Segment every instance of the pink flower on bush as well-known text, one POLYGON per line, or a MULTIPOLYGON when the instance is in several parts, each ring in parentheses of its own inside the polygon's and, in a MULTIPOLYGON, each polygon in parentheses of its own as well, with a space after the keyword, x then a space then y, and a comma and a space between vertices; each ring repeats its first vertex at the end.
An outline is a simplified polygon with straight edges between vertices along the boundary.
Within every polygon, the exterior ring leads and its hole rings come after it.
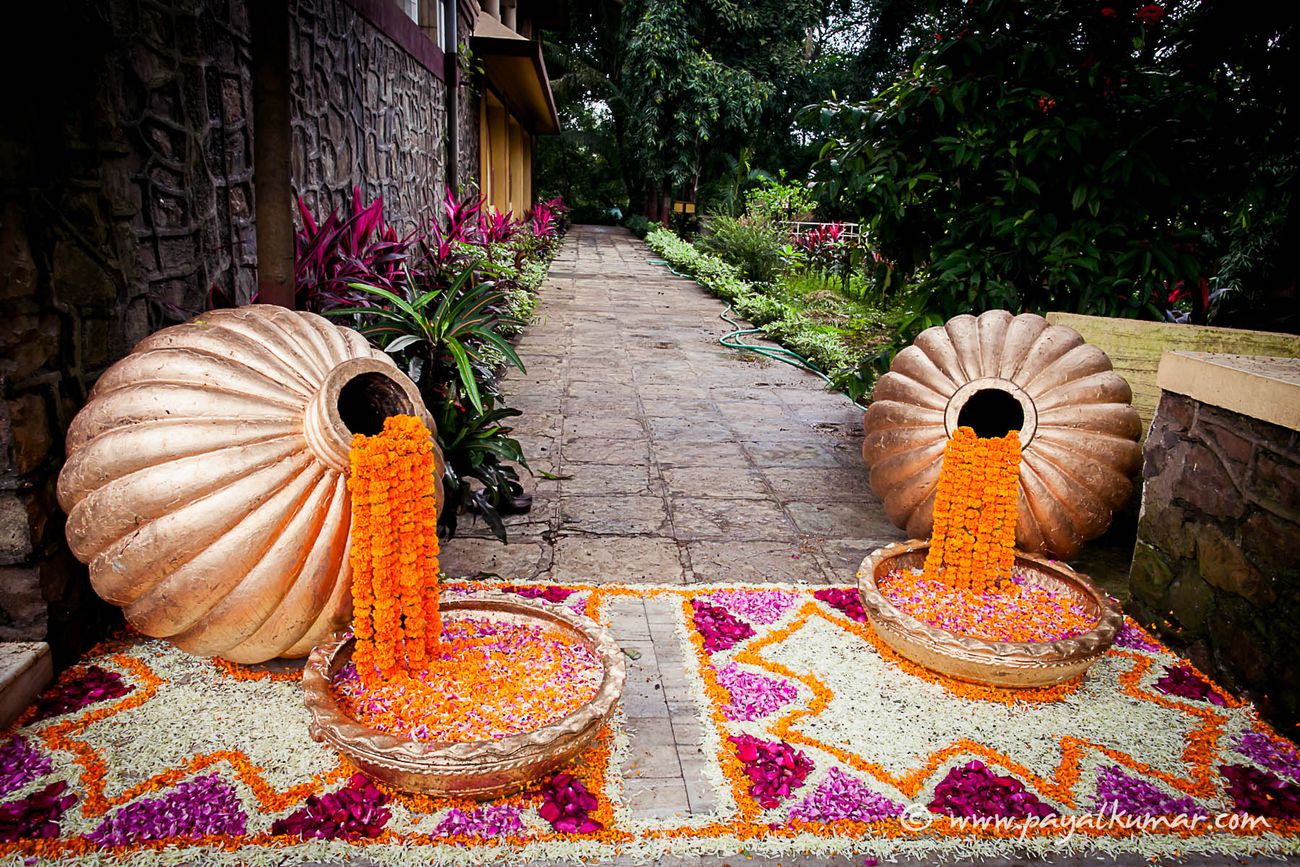
POLYGON ((1148 4, 1141 7, 1135 14, 1135 18, 1145 26, 1151 26, 1158 22, 1165 14, 1165 10, 1163 6, 1156 4, 1148 4))

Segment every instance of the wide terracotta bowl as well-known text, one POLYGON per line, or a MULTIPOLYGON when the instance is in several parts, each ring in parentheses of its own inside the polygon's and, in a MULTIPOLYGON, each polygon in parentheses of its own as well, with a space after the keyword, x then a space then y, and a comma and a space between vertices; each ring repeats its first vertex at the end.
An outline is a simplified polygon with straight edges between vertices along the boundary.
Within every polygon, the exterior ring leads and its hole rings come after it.
POLYGON ((1025 688, 1042 687, 1071 680, 1083 674, 1112 644, 1123 623, 1123 617, 1111 598, 1065 564, 1017 551, 1013 571, 1027 583, 1065 592, 1074 597, 1094 621, 1094 628, 1079 636, 1052 642, 1003 642, 987 641, 933 627, 896 608, 879 590, 877 582, 898 568, 922 568, 930 543, 911 539, 879 549, 865 557, 857 575, 859 595, 871 624, 881 639, 901 656, 947 677, 1002 688, 1025 688))
POLYGON ((482 616, 557 629, 568 638, 589 647, 604 664, 603 678, 594 699, 562 719, 539 729, 491 741, 447 743, 413 741, 368 728, 342 712, 329 687, 333 677, 351 658, 354 639, 341 633, 313 650, 304 670, 305 703, 312 716, 310 736, 340 751, 366 776, 402 791, 439 796, 486 799, 517 792, 565 766, 590 744, 611 715, 626 681, 625 657, 605 628, 558 605, 495 593, 443 598, 443 617, 482 616))

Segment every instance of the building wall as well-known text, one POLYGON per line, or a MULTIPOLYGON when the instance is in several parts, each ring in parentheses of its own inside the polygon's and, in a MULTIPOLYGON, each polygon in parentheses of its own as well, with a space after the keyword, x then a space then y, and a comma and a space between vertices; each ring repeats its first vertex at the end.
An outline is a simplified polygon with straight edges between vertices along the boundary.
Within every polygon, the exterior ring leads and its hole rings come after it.
POLYGON ((1300 722, 1300 659, 1294 650, 1300 638, 1300 432, 1205 404, 1185 395, 1163 392, 1145 447, 1143 504, 1131 576, 1132 612, 1230 689, 1245 693, 1285 732, 1300 722))
MULTIPOLYGON (((0 69, 11 86, 0 119, 0 520, 0 640, 50 640, 59 663, 68 663, 120 616, 93 595, 84 567, 68 552, 55 490, 66 430, 99 375, 147 335, 216 304, 247 303, 257 289, 257 260, 253 173, 251 0, 47 0, 27 5, 12 24, 10 50, 0 53, 0 69)), ((389 221, 411 227, 439 213, 446 176, 446 91, 426 51, 420 60, 356 9, 389 11, 388 0, 290 0, 292 151, 283 155, 299 191, 319 214, 344 205, 356 185, 366 200, 383 195, 389 221)), ((462 177, 473 181, 478 165, 477 98, 466 86, 460 104, 462 177)))
POLYGON ((383 196, 387 220, 399 227, 413 228, 440 213, 445 180, 447 136, 446 87, 442 81, 344 0, 294 0, 290 14, 293 182, 296 190, 315 214, 322 218, 333 209, 346 210, 353 187, 359 187, 364 202, 383 196))
POLYGON ((66 428, 98 375, 148 333, 202 311, 211 292, 247 301, 256 285, 250 111, 251 91, 247 0, 206 0, 170 5, 140 0, 47 0, 24 9, 27 26, 0 60, 10 87, 0 126, 0 394, 0 640, 49 638, 61 662, 69 659, 115 615, 92 595, 84 568, 68 554, 54 492, 66 428), (32 34, 58 34, 57 44, 32 34))

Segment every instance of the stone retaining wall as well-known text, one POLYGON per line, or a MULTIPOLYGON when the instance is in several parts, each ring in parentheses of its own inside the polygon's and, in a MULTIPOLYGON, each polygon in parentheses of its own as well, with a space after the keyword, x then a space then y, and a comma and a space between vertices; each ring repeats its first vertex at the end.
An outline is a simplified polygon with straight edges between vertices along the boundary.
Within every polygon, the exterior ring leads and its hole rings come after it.
MULTIPOLYGON (((205 310, 213 293, 224 303, 246 303, 258 287, 253 170, 251 5, 255 0, 44 0, 25 5, 10 23, 14 38, 0 61, 9 90, 0 120, 0 484, 0 640, 49 640, 59 663, 67 663, 119 616, 91 593, 85 570, 68 552, 54 492, 66 430, 99 374, 149 333, 205 310)), ((294 186, 318 213, 343 205, 356 185, 367 202, 382 194, 390 222, 409 227, 432 216, 440 205, 445 176, 446 98, 433 45, 405 40, 423 55, 418 59, 358 9, 426 38, 389 0, 293 0, 290 7, 292 129, 294 186)), ((477 166, 477 134, 462 155, 477 166)))
POLYGON ((84 571, 67 550, 54 491, 67 426, 99 373, 148 333, 201 311, 212 288, 245 301, 255 288, 250 108, 249 31, 246 0, 213 0, 176 5, 136 0, 45 0, 22 9, 29 31, 20 26, 2 60, 8 92, 0 130, 0 366, 0 639, 49 639, 60 661, 67 661, 116 616, 92 595, 84 571))
POLYGON ((343 0, 296 0, 290 14, 293 181, 295 189, 319 218, 336 208, 345 212, 353 188, 359 186, 364 203, 383 196, 387 220, 405 232, 441 213, 447 141, 446 87, 441 79, 343 0))
POLYGON ((1288 734, 1300 720, 1300 656, 1295 652, 1300 635, 1300 435, 1296 431, 1166 391, 1162 395, 1145 448, 1143 505, 1131 577, 1132 613, 1147 624, 1153 624, 1172 644, 1231 689, 1245 693, 1288 734))

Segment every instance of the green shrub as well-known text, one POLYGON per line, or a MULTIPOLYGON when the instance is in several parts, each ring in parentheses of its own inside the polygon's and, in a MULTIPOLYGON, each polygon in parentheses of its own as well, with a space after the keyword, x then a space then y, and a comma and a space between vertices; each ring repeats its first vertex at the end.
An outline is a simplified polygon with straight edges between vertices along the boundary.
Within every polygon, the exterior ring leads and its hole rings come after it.
POLYGON ((771 225, 786 221, 808 220, 816 209, 816 199, 812 190, 805 183, 794 181, 786 182, 782 171, 781 180, 763 179, 760 187, 750 192, 746 198, 746 215, 754 220, 771 225))
POLYGON ((624 218, 623 225, 635 234, 638 238, 645 238, 652 228, 653 224, 644 215, 634 214, 624 218))
POLYGON ((718 215, 707 220, 707 232, 698 242, 701 249, 725 260, 738 268, 745 279, 752 282, 767 283, 776 280, 784 265, 782 250, 784 243, 783 233, 773 224, 749 217, 735 218, 718 215))
POLYGON ((1295 163, 1279 177, 1265 173, 1270 154, 1295 153, 1293 125, 1287 118, 1283 68, 1290 68, 1291 39, 1272 16, 1224 13, 1218 3, 1146 5, 1071 3, 1026 4, 1015 0, 976 0, 948 17, 934 41, 897 82, 864 104, 829 104, 821 113, 832 122, 823 156, 827 192, 867 219, 873 243, 887 259, 875 275, 880 282, 919 283, 930 295, 929 308, 944 317, 994 308, 1073 311, 1111 316, 1161 316, 1179 282, 1191 287, 1212 276, 1225 226, 1248 219, 1236 206, 1256 191, 1294 185, 1295 163))

